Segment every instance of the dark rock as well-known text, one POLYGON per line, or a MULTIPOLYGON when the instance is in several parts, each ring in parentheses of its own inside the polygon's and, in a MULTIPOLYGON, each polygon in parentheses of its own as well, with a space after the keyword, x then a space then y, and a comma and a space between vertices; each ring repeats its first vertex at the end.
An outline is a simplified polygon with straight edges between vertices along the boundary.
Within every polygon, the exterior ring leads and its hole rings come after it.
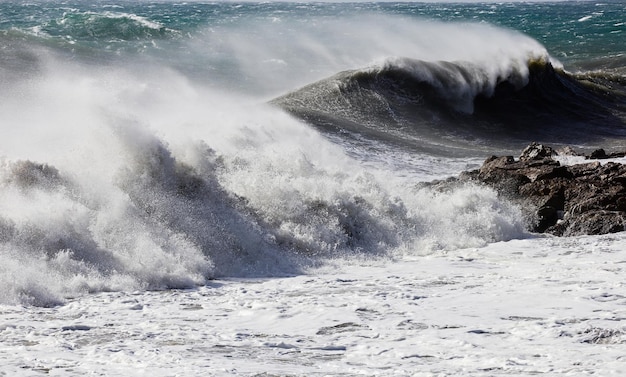
POLYGON ((555 178, 564 178, 568 179, 573 177, 573 174, 569 171, 567 167, 563 166, 558 166, 546 169, 545 169, 536 175, 535 180, 551 180, 555 178))
POLYGON ((608 158, 608 157, 604 149, 597 149, 592 152, 590 156, 591 159, 601 159, 608 158))
POLYGON ((561 235, 568 236, 586 234, 603 234, 619 232, 625 230, 626 220, 626 215, 624 212, 595 210, 591 210, 583 213, 568 220, 563 232, 561 235))
POLYGON ((541 206, 537 211, 538 222, 534 229, 534 231, 541 233, 545 232, 549 228, 557 223, 558 219, 558 210, 551 206, 541 206))
POLYGON ((588 175, 593 175, 601 165, 600 162, 596 162, 574 165, 569 167, 569 171, 573 174, 574 178, 582 177, 588 175))
POLYGON ((607 154, 605 150, 603 149, 597 149, 592 152, 588 157, 587 155, 587 159, 602 159, 621 158, 626 157, 626 152, 612 152, 607 154))
POLYGON ((563 210, 565 206, 565 194, 564 192, 565 190, 563 186, 562 186, 555 190, 557 191, 552 193, 544 204, 543 206, 553 207, 554 208, 558 210, 563 210))
POLYGON ((495 156, 491 156, 485 160, 482 167, 481 166, 481 170, 487 170, 495 168, 504 168, 509 165, 515 162, 513 156, 505 156, 499 157, 495 156))
MULTIPOLYGON (((605 163, 595 162, 569 166, 562 166, 551 157, 556 154, 552 148, 534 143, 524 149, 519 159, 515 160, 512 156, 490 156, 478 170, 463 173, 459 176, 458 181, 478 181, 494 188, 504 197, 519 204, 528 223, 528 230, 566 236, 588 234, 601 234, 623 231, 626 224, 626 165, 612 162, 605 163)), ((605 152, 596 151, 591 156, 606 156, 605 152)), ((614 152, 611 156, 619 155, 614 152)))

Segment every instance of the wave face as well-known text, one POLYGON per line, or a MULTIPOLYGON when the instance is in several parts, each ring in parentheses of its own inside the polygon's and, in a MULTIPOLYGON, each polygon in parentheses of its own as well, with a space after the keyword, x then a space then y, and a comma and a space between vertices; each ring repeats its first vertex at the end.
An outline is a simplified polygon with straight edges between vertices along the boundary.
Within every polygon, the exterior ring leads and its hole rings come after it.
MULTIPOLYGON (((111 2, 15 2, 0 2, 0 130, 0 304, 61 305, 68 298, 101 291, 190 288, 224 276, 277 276, 303 273, 328 262, 348 264, 350 259, 416 257, 528 236, 518 209, 486 188, 468 185, 438 191, 420 183, 453 175, 482 163, 485 155, 516 146, 518 140, 556 137, 559 132, 575 139, 587 130, 586 146, 602 138, 623 142, 624 76, 611 34, 605 45, 577 44, 582 50, 564 55, 565 48, 581 41, 551 24, 558 38, 546 46, 529 36, 500 26, 516 14, 537 27, 550 27, 550 19, 592 10, 587 3, 577 8, 546 6, 538 12, 526 4, 449 6, 440 4, 358 4, 111 2), (568 62, 576 63, 575 73, 567 72, 568 62), (302 122, 278 106, 308 121, 302 122)), ((594 41, 616 22, 612 4, 591 24, 573 19, 583 36, 594 41)))
POLYGON ((626 137, 626 88, 623 76, 599 73, 571 75, 559 67, 555 69, 548 57, 529 57, 527 62, 512 58, 506 65, 494 66, 489 63, 426 61, 405 58, 389 60, 377 67, 343 72, 276 99, 272 102, 295 115, 323 129, 346 130, 431 153, 463 154, 465 150, 474 151, 484 145, 505 150, 515 150, 533 140, 554 144, 580 144, 626 137))

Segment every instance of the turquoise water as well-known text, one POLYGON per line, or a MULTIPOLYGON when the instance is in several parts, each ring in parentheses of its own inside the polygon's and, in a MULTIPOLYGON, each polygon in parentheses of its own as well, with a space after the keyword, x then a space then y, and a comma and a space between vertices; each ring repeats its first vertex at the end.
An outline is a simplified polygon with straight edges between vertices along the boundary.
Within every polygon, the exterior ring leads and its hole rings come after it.
MULTIPOLYGON (((5 39, 9 36, 33 43, 51 44, 56 48, 79 54, 78 45, 112 53, 123 51, 141 52, 168 49, 173 53, 177 53, 177 41, 184 41, 238 28, 248 28, 252 38, 259 25, 281 22, 284 26, 282 33, 289 33, 304 25, 316 24, 320 27, 331 20, 362 15, 381 14, 449 22, 487 23, 517 30, 530 36, 546 46, 552 56, 574 67, 602 66, 609 67, 619 65, 606 60, 616 57, 622 65, 626 46, 625 2, 579 2, 476 4, 406 3, 351 3, 345 4, 311 3, 264 3, 138 2, 4 2, 0 3, 0 29, 5 39), (33 40, 26 36, 37 36, 33 40)), ((220 48, 219 41, 213 41, 208 47, 220 48)), ((345 32, 351 33, 350 25, 346 25, 345 32)), ((277 42, 268 39, 266 43, 277 42)))
POLYGON ((609 57, 623 57, 626 52, 626 2, 581 2, 536 3, 470 4, 419 4, 381 5, 385 9, 398 7, 399 13, 411 14, 448 21, 459 21, 484 22, 516 30, 535 38, 547 48, 551 55, 568 64, 583 64, 587 60, 603 60, 609 57))

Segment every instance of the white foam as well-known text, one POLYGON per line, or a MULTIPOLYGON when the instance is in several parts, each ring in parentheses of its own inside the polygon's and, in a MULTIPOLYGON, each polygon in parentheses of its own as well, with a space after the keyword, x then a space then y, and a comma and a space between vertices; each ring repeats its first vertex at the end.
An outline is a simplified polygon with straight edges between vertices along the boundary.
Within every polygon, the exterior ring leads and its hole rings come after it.
POLYGON ((154 292, 116 292, 95 294, 71 300, 63 307, 41 308, 0 305, 0 373, 22 376, 44 373, 76 376, 97 371, 106 375, 169 374, 231 376, 263 373, 281 375, 367 375, 393 376, 398 374, 425 376, 434 374, 488 376, 504 374, 529 375, 538 373, 619 375, 623 369, 623 344, 626 334, 623 322, 625 289, 622 280, 626 250, 625 234, 569 238, 546 237, 506 242, 414 259, 402 259, 391 263, 370 261, 344 264, 339 268, 319 270, 314 274, 272 279, 229 279, 213 281, 209 286, 197 289, 154 292))

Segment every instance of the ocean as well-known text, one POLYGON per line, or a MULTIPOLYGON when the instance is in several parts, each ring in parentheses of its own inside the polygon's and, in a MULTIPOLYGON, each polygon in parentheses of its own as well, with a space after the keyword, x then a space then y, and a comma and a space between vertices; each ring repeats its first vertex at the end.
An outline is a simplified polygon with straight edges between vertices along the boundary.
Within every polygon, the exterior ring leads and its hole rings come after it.
POLYGON ((626 288, 623 281, 626 235, 558 237, 530 233, 519 208, 487 187, 470 183, 440 191, 426 184, 478 168, 489 155, 517 155, 531 141, 588 152, 598 148, 626 151, 626 1, 585 1, 488 3, 107 1, 23 1, 0 1, 0 376, 73 375, 443 376, 620 374, 626 337, 626 288))

